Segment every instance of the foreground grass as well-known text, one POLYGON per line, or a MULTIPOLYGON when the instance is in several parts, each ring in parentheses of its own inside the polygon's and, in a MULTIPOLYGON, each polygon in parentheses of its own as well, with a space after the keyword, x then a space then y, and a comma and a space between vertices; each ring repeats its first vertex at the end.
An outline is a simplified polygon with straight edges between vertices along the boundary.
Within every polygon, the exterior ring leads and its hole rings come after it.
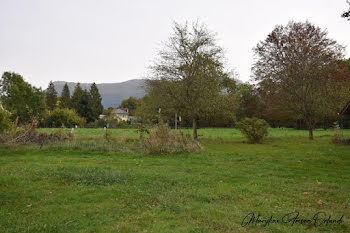
MULTIPOLYGON (((0 232, 350 232, 349 212, 350 204, 350 147, 330 144, 331 131, 317 130, 313 141, 307 140, 307 132, 287 129, 270 129, 270 136, 264 144, 255 145, 247 144, 239 132, 232 129, 203 129, 198 132, 205 150, 199 154, 180 154, 164 156, 150 156, 143 153, 121 152, 117 153, 93 151, 86 149, 57 149, 46 146, 41 150, 37 147, 13 148, 0 148, 0 232), (290 212, 300 211, 300 218, 312 218, 316 212, 322 211, 334 219, 345 215, 341 224, 325 224, 316 227, 310 224, 270 224, 265 227, 261 224, 241 226, 242 219, 252 211, 256 214, 261 214, 264 219, 272 216, 277 219, 290 212), (324 204, 318 205, 319 199, 324 204)), ((100 129, 77 129, 76 133, 77 139, 100 138, 104 132, 100 129)), ((132 129, 111 131, 114 138, 138 138, 137 132, 132 129)), ((350 131, 342 131, 346 135, 350 135, 350 131)))

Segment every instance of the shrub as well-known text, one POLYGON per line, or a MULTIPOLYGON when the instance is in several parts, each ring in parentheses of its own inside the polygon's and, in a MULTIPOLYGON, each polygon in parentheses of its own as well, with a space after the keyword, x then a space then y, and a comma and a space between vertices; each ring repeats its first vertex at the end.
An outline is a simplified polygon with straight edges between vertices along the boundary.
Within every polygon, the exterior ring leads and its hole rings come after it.
POLYGON ((190 137, 178 131, 171 131, 166 125, 162 124, 158 124, 158 125, 149 131, 148 138, 143 141, 143 146, 149 153, 154 154, 167 154, 171 153, 190 152, 198 152, 202 149, 198 142, 192 141, 190 137))
POLYGON ((11 127, 10 114, 1 108, 0 109, 0 133, 2 133, 10 129, 11 127))
POLYGON ((112 138, 112 135, 110 130, 106 129, 105 128, 104 140, 108 143, 110 143, 112 138))
POLYGON ((45 144, 57 142, 64 141, 69 139, 69 136, 64 133, 62 129, 61 129, 56 132, 52 132, 49 134, 44 133, 40 133, 36 132, 37 122, 33 122, 30 124, 26 125, 22 127, 16 127, 9 131, 4 134, 0 135, 0 141, 1 143, 12 144, 17 145, 18 144, 39 143, 41 146, 45 144))
POLYGON ((103 128, 107 126, 107 122, 103 119, 99 119, 95 121, 95 126, 98 128, 103 128))
POLYGON ((98 119, 92 122, 90 122, 84 126, 87 128, 103 128, 107 126, 107 122, 103 119, 98 119))
POLYGON ((261 143, 268 133, 268 129, 269 125, 265 120, 256 118, 246 118, 240 122, 236 124, 237 128, 242 132, 247 139, 248 139, 249 143, 261 143))
POLYGON ((117 128, 119 123, 120 122, 116 119, 108 119, 107 122, 108 128, 117 128))
POLYGON ((65 108, 57 108, 48 114, 48 116, 44 119, 46 127, 53 127, 57 128, 62 127, 73 127, 76 125, 80 126, 80 127, 84 126, 86 120, 83 118, 79 117, 77 113, 74 110, 65 108))
POLYGON ((137 124, 138 128, 137 130, 139 134, 139 138, 142 142, 144 139, 146 134, 149 134, 149 126, 144 124, 138 124, 138 126, 137 124))

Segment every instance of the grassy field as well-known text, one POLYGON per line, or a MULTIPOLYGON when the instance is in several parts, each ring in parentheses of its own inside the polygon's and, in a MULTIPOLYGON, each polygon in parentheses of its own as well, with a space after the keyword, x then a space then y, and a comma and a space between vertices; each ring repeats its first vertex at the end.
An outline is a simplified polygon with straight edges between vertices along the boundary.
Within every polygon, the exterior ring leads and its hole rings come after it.
MULTIPOLYGON (((289 129, 270 129, 268 139, 262 144, 247 144, 241 134, 235 129, 199 129, 200 141, 204 148, 201 153, 154 156, 148 155, 139 149, 127 149, 137 142, 138 135, 135 129, 112 129, 112 137, 121 142, 115 144, 115 148, 124 147, 114 151, 102 151, 92 142, 101 142, 104 134, 103 129, 77 129, 75 146, 64 145, 58 146, 44 145, 42 149, 37 145, 18 147, 0 147, 0 232, 209 232, 350 232, 350 146, 330 144, 330 137, 335 133, 331 130, 317 130, 313 141, 307 140, 308 132, 289 129), (317 212, 325 212, 319 217, 337 219, 344 215, 340 224, 317 221, 318 226, 305 222, 271 223, 266 226, 262 223, 252 224, 242 227, 242 220, 251 212, 261 215, 260 219, 272 218, 281 220, 283 216, 294 211, 300 211, 299 219, 312 219, 317 212)), ((350 136, 350 129, 341 133, 350 136)), ((40 129, 48 133, 52 129, 40 129)), ((191 130, 185 130, 189 135, 191 130)))

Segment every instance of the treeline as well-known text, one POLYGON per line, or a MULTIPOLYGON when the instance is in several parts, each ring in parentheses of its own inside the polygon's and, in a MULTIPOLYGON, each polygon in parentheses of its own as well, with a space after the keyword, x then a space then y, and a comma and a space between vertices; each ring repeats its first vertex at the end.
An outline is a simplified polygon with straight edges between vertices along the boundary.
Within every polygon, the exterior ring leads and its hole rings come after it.
POLYGON ((259 42, 254 49, 254 62, 252 68, 253 77, 252 84, 243 84, 238 82, 226 66, 223 49, 216 44, 216 36, 205 25, 197 23, 174 24, 173 33, 158 54, 158 58, 150 68, 149 80, 147 84, 147 94, 136 111, 142 120, 152 122, 166 121, 172 124, 177 121, 176 116, 181 116, 181 125, 193 126, 193 138, 197 139, 197 126, 233 126, 235 122, 247 117, 256 117, 265 119, 274 127, 291 127, 309 129, 309 139, 313 139, 313 129, 317 127, 330 127, 338 118, 337 114, 350 98, 350 60, 344 59, 345 47, 328 37, 328 32, 308 22, 292 22, 285 25, 277 25, 265 40, 259 42))
POLYGON ((36 121, 42 127, 73 127, 76 125, 81 127, 92 122, 96 121, 103 110, 102 99, 96 84, 94 83, 91 85, 90 90, 83 90, 78 82, 71 96, 67 83, 65 85, 59 98, 52 81, 50 82, 46 91, 33 86, 24 80, 22 76, 16 73, 6 72, 2 75, 0 82, 0 100, 4 111, 8 112, 10 120, 20 125, 24 125, 36 121))
MULTIPOLYGON (((307 125, 304 119, 300 116, 293 114, 291 110, 286 106, 282 108, 280 101, 276 95, 268 94, 266 90, 262 89, 258 85, 249 83, 243 83, 238 80, 233 80, 235 86, 234 90, 235 94, 231 105, 234 111, 225 112, 225 109, 218 110, 212 114, 207 114, 197 118, 199 127, 235 127, 236 123, 246 118, 251 118, 255 117, 263 119, 267 121, 271 127, 277 128, 281 127, 299 129, 307 129, 307 125)), ((160 119, 169 124, 169 126, 174 127, 175 121, 175 112, 166 109, 161 109, 161 113, 159 113, 159 105, 148 95, 138 101, 135 113, 143 123, 158 123, 160 119)), ((338 113, 346 103, 347 97, 345 96, 341 100, 337 101, 330 111, 328 115, 319 118, 315 124, 315 128, 321 128, 325 129, 334 127, 334 123, 339 120, 338 113)), ((193 122, 189 119, 183 116, 177 112, 178 127, 192 127, 193 122), (179 120, 181 116, 181 123, 179 120)), ((342 120, 342 126, 345 128, 350 128, 350 120, 345 116, 342 120)), ((350 71, 350 60, 344 62, 350 71)))

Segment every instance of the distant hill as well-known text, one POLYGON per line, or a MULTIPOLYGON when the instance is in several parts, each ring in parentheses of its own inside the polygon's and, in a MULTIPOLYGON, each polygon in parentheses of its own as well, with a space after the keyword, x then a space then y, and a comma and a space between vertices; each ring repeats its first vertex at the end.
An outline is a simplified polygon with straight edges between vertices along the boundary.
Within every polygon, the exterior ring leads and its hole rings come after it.
MULTIPOLYGON (((122 100, 131 96, 141 98, 145 95, 145 91, 144 87, 145 81, 144 79, 134 79, 123 82, 119 83, 105 83, 97 84, 97 86, 101 95, 104 108, 113 107, 118 107, 122 100)), ((62 90, 66 82, 69 87, 71 96, 77 83, 72 82, 58 81, 53 82, 58 95, 61 95, 62 90)), ((89 89, 91 84, 92 83, 80 83, 81 87, 84 89, 89 89)))

